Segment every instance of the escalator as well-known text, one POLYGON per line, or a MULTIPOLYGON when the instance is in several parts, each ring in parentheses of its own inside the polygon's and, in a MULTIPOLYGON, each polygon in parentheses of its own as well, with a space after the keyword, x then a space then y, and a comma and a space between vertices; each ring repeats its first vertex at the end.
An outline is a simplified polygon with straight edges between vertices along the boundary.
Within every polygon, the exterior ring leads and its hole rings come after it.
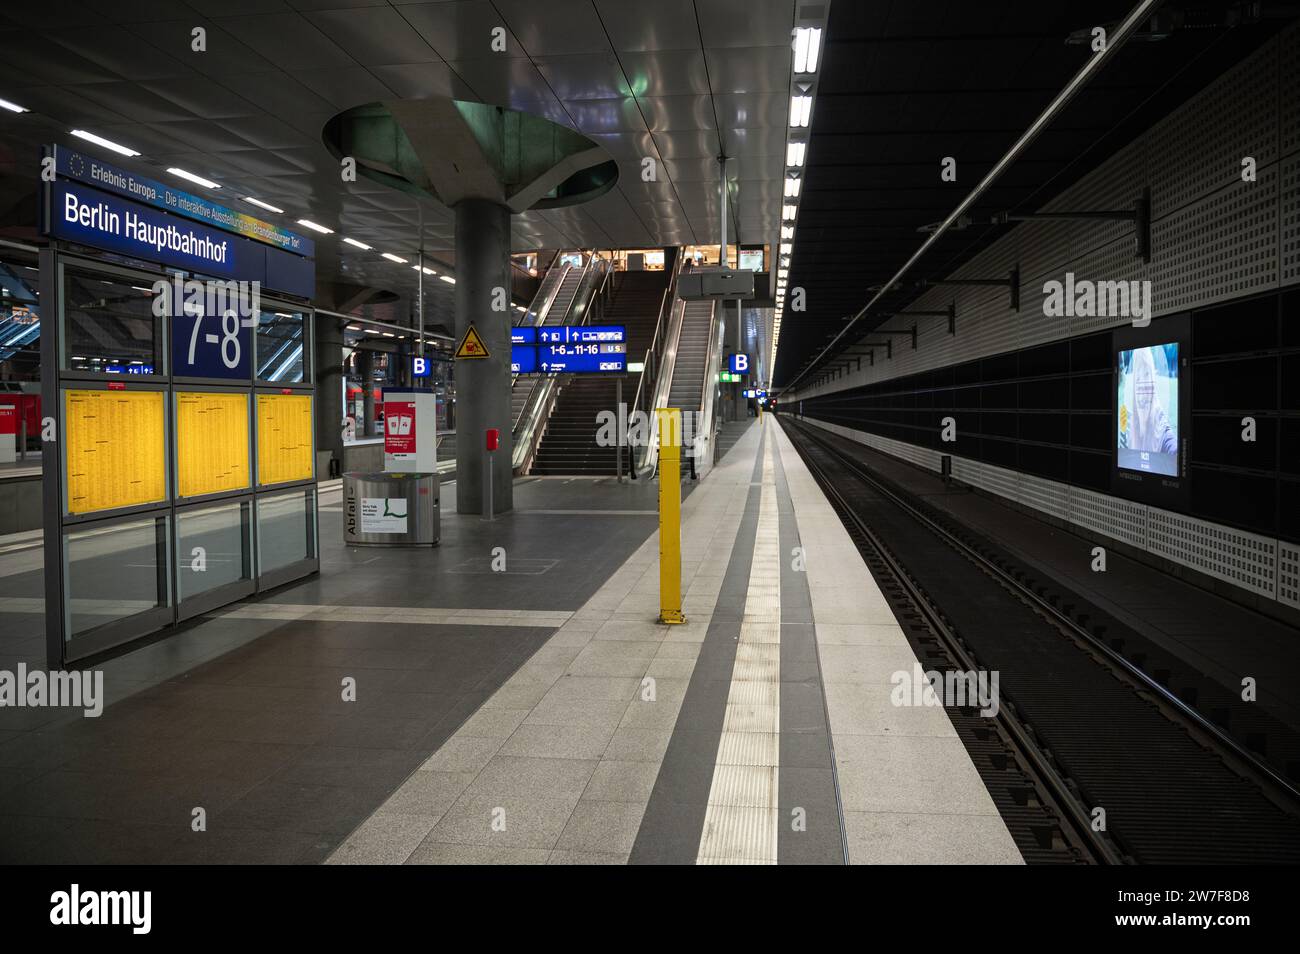
MULTIPOLYGON (((683 456, 690 456, 697 445, 696 439, 705 417, 705 404, 709 395, 706 391, 706 382, 711 385, 716 378, 717 368, 711 367, 712 343, 715 326, 715 303, 710 301, 685 302, 666 406, 682 410, 682 428, 683 456)), ((701 469, 697 465, 694 472, 699 473, 701 469)))
MULTIPOLYGON (((614 379, 606 377, 576 377, 560 389, 529 473, 536 475, 614 475, 617 469, 616 448, 597 444, 598 416, 602 411, 616 411, 617 387, 614 379)), ((600 322, 625 326, 629 363, 635 363, 633 356, 644 354, 651 346, 664 304, 669 275, 664 272, 617 272, 609 302, 604 306, 600 322)), ((623 378, 623 402, 631 404, 640 384, 641 372, 631 371, 623 378)), ((630 459, 625 452, 623 459, 625 471, 630 459)))

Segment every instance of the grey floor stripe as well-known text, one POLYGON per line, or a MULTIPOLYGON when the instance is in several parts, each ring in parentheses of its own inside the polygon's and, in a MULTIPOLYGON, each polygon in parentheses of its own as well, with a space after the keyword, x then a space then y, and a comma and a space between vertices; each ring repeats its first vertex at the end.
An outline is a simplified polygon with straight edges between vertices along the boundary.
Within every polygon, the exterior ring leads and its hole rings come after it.
MULTIPOLYGON (((806 545, 800 537, 782 459, 777 453, 775 470, 781 551, 780 734, 778 789, 779 818, 777 859, 779 864, 845 864, 845 850, 841 812, 834 773, 833 755, 806 571, 795 569, 794 548, 806 545), (802 831, 796 827, 796 821, 802 821, 802 831)), ((815 546, 810 558, 816 559, 815 546)))
POLYGON ((714 772, 747 594, 760 506, 763 453, 766 448, 766 435, 762 435, 745 507, 717 601, 668 746, 629 859, 629 864, 696 864, 708 798, 714 772))

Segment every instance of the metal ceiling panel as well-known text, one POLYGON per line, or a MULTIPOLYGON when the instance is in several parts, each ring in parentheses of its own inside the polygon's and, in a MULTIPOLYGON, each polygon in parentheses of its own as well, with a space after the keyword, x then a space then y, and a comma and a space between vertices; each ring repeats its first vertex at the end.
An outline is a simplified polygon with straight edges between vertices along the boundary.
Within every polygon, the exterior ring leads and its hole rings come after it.
POLYGON ((772 47, 723 49, 706 48, 705 52, 711 81, 715 90, 739 93, 788 93, 792 54, 787 46, 772 47))
POLYGON ((638 97, 653 97, 689 94, 708 94, 710 90, 709 78, 702 49, 620 53, 619 60, 632 88, 638 97))
POLYGON ((442 58, 399 11, 390 7, 333 9, 306 13, 306 19, 355 60, 376 65, 391 65, 441 62, 442 58))
POLYGON ((215 21, 250 48, 273 62, 281 69, 294 70, 320 69, 334 67, 343 68, 355 66, 354 59, 318 28, 294 13, 247 16, 221 16, 215 21))
POLYGON ((664 97, 643 97, 638 100, 645 117, 645 122, 652 132, 680 130, 703 130, 716 128, 712 97, 705 95, 664 97))
POLYGON ((795 13, 793 0, 711 0, 695 5, 704 47, 712 48, 756 47, 769 45, 790 47, 795 13))
POLYGON ((658 0, 652 3, 629 3, 624 0, 595 0, 595 6, 616 51, 641 51, 699 49, 701 45, 696 18, 696 4, 691 0, 658 0))
POLYGON ((609 42, 598 18, 593 15, 593 7, 590 0, 548 0, 542 5, 533 0, 495 0, 495 5, 529 56, 536 58, 563 55, 604 53, 610 49, 609 42))
POLYGON ((398 11, 424 39, 432 47, 447 61, 502 57, 520 57, 526 55, 526 51, 489 0, 455 0, 451 2, 404 4, 397 7, 398 11), (498 28, 505 29, 505 51, 493 51, 494 31, 498 28))

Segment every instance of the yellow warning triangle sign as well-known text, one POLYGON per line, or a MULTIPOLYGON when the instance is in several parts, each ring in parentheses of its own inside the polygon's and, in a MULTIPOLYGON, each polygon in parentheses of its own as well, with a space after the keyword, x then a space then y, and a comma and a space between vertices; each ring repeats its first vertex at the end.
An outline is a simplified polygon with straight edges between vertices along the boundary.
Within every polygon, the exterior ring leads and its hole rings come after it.
POLYGON ((482 339, 471 323, 459 345, 455 354, 455 359, 482 358, 487 358, 489 353, 482 339))

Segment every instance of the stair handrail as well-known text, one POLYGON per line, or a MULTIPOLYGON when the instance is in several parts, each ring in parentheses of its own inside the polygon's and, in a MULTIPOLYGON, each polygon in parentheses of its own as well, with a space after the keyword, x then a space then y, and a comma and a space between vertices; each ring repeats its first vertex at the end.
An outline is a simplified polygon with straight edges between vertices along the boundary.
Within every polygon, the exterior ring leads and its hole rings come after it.
POLYGON ((671 302, 668 322, 665 329, 654 387, 649 405, 645 410, 648 417, 649 432, 638 473, 651 474, 656 469, 659 448, 658 428, 654 412, 668 404, 678 351, 680 336, 684 320, 686 301, 675 297, 671 302))
POLYGON ((716 301, 711 303, 711 308, 708 347, 703 378, 699 417, 692 431, 694 445, 692 449, 694 475, 702 478, 712 464, 711 454, 696 454, 702 447, 701 434, 705 445, 713 449, 715 407, 718 390, 718 381, 724 347, 723 342, 725 331, 724 322, 719 320, 722 309, 716 301))
MULTIPOLYGON (((521 427, 512 449, 512 467, 516 474, 523 473, 531 466, 545 431, 540 422, 547 421, 562 386, 572 376, 564 375, 540 377, 529 395, 521 412, 521 427)), ((600 292, 592 291, 590 301, 585 300, 584 288, 591 290, 595 284, 595 276, 604 271, 606 279, 613 266, 610 261, 593 255, 585 268, 565 318, 573 314, 575 308, 582 302, 581 313, 577 321, 565 322, 575 324, 588 324, 591 312, 590 304, 600 292)))

